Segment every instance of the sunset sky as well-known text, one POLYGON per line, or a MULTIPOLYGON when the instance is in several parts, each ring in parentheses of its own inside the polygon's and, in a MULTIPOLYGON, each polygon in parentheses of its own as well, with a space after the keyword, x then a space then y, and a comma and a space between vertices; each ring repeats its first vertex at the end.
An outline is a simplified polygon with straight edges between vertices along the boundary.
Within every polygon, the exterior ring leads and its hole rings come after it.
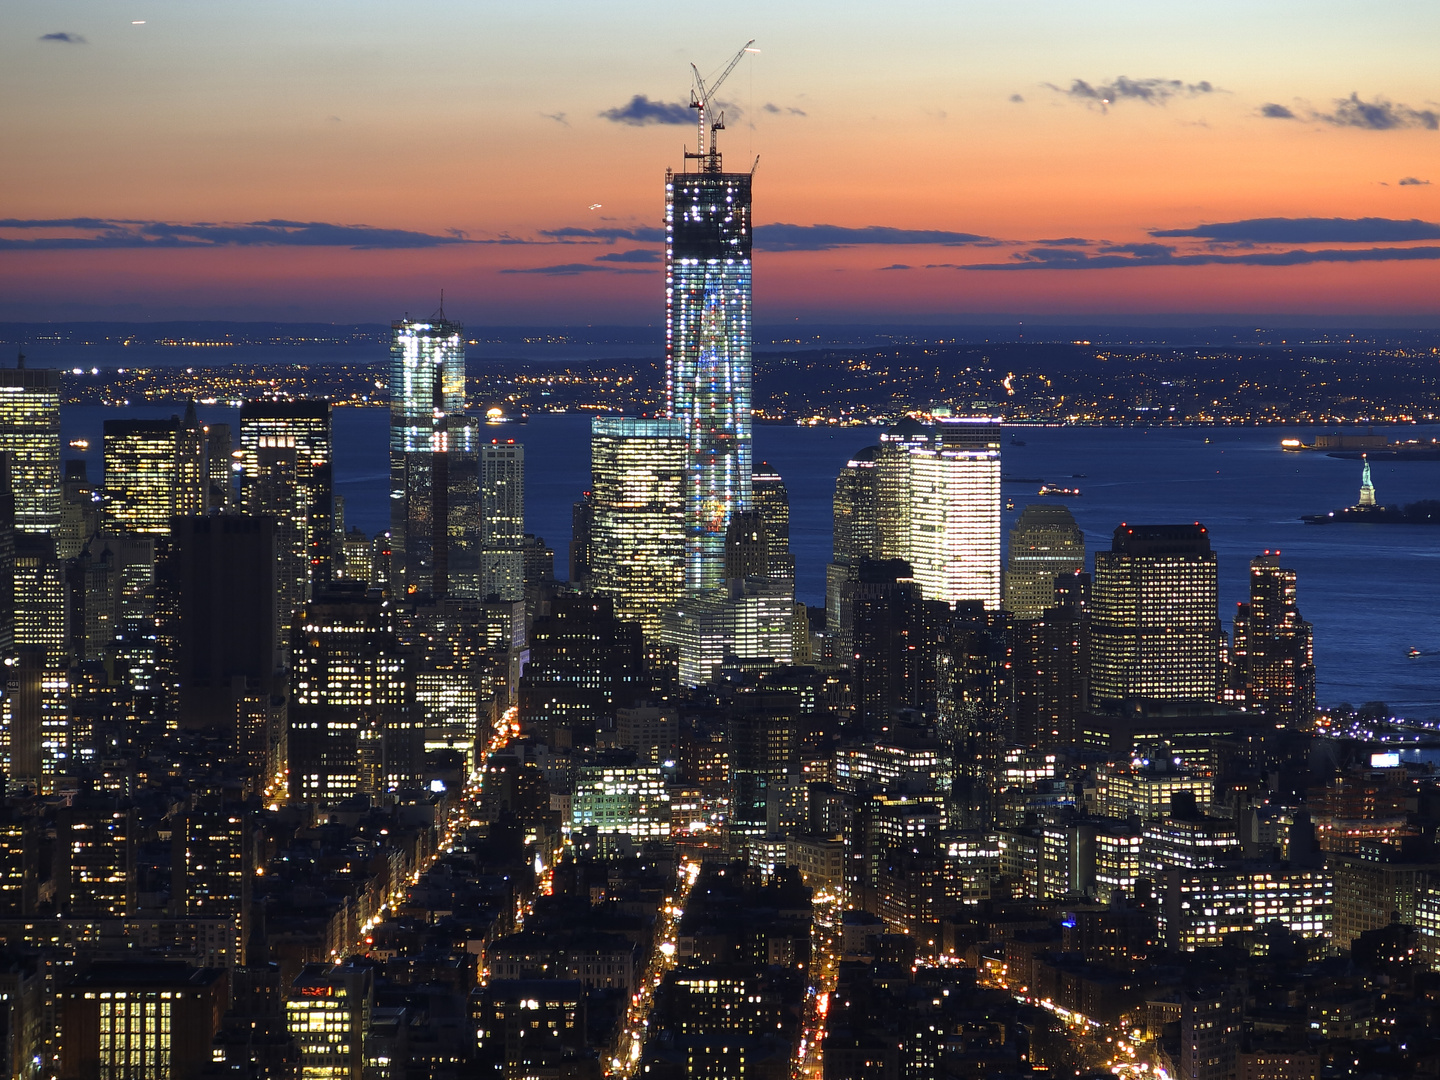
POLYGON ((1440 315, 1440 5, 1427 2, 1003 0, 984 2, 659 4, 216 0, 26 0, 5 5, 0 49, 0 319, 19 320, 210 318, 377 322, 431 306, 443 287, 448 310, 473 324, 655 324, 663 317, 658 236, 665 172, 693 142, 689 62, 712 74, 751 37, 757 43, 720 92, 729 124, 720 141, 731 170, 755 161, 757 321, 928 322, 996 316, 1339 315, 1434 322, 1440 315))

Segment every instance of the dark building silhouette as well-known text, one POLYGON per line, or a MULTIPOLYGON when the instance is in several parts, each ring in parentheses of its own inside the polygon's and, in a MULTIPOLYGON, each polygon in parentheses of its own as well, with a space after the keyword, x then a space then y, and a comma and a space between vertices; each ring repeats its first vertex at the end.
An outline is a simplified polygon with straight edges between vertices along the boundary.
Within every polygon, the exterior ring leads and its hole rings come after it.
POLYGON ((237 729, 238 719, 250 698, 267 701, 276 692, 277 648, 276 524, 272 518, 235 515, 172 518, 170 537, 160 542, 157 560, 157 606, 161 627, 161 648, 172 689, 173 715, 181 727, 237 729))
POLYGON ((613 719, 615 707, 630 705, 642 673, 643 646, 639 624, 619 621, 615 616, 611 599, 557 592, 531 626, 529 646, 530 657, 518 684, 521 729, 554 747, 593 743, 597 724, 613 719))

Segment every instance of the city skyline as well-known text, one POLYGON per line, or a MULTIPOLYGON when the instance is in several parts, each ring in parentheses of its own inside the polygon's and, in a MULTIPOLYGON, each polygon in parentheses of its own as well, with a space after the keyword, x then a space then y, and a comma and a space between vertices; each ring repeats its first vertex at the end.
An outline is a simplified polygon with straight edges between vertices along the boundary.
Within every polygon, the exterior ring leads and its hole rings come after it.
POLYGON ((22 7, 3 48, 6 97, 26 103, 4 123, 16 156, 0 238, 0 275, 10 296, 0 316, 29 319, 206 317, 359 319, 426 302, 445 287, 462 321, 652 323, 662 224, 653 171, 691 124, 685 62, 711 75, 740 41, 758 39, 719 97, 728 114, 727 145, 748 164, 759 154, 766 195, 756 208, 758 319, 932 320, 989 315, 1351 314, 1358 318, 1432 318, 1439 213, 1429 168, 1437 120, 1422 58, 1440 26, 1436 12, 1413 2, 1289 15, 1284 7, 1242 14, 1238 4, 1167 10, 1113 0, 1083 12, 1054 3, 1033 10, 899 7, 877 22, 864 8, 736 8, 701 36, 675 15, 633 5, 600 19, 559 6, 557 22, 436 2, 426 10, 449 27, 444 45, 369 4, 332 21, 265 5, 221 13, 170 5, 129 19, 100 4, 22 7), (505 41, 477 66, 465 42, 505 41))

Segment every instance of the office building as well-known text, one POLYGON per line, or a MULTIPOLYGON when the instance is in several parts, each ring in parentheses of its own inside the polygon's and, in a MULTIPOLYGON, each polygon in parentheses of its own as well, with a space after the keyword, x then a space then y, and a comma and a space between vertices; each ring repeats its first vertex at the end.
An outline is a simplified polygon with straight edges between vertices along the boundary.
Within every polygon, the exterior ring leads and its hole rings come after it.
MULTIPOLYGON (((879 519, 879 475, 876 464, 879 448, 872 446, 860 451, 850 459, 837 476, 833 499, 833 521, 832 560, 826 571, 826 629, 829 634, 838 636, 848 620, 841 614, 841 588, 844 581, 854 579, 854 571, 864 559, 882 558, 879 519)), ((837 647, 838 655, 847 656, 852 650, 848 641, 841 641, 837 647)))
POLYGON ((637 842, 667 840, 670 834, 671 822, 670 798, 666 782, 658 765, 638 761, 629 751, 604 751, 594 763, 579 766, 574 784, 570 826, 575 832, 594 828, 598 835, 625 834, 637 842))
POLYGON ((750 507, 752 477, 751 376, 752 286, 751 173, 725 173, 711 133, 711 147, 699 157, 699 171, 666 174, 666 398, 669 415, 679 423, 687 443, 686 493, 686 588, 711 589, 722 582, 724 536, 731 514, 750 507))
POLYGON ((769 574, 771 548, 768 527, 760 511, 752 509, 733 513, 726 531, 724 554, 724 576, 726 581, 748 578, 767 579, 769 574))
POLYGON ((360 793, 374 793, 390 787, 389 777, 417 771, 423 759, 423 726, 413 708, 410 672, 395 633, 393 608, 380 598, 335 594, 307 604, 296 614, 288 721, 289 787, 291 797, 332 803, 360 793))
POLYGON ((576 1059, 586 1046, 586 987, 581 981, 557 979, 492 979, 470 993, 468 1013, 475 1032, 477 1055, 481 1066, 503 1075, 506 1070, 519 1074, 542 1075, 541 1070, 558 1074, 577 1064, 576 1059))
POLYGON ((465 364, 463 327, 438 312, 429 320, 404 319, 393 322, 389 382, 390 398, 391 542, 404 594, 478 596, 480 591, 478 421, 465 415, 465 364))
POLYGON ((1220 690, 1217 563, 1206 527, 1198 525, 1120 525, 1115 532, 1110 550, 1096 553, 1091 602, 1091 671, 1089 685, 1092 706, 1131 698, 1216 701, 1220 690))
POLYGON ((649 640, 657 636, 664 611, 675 607, 683 594, 685 569, 685 480, 686 442, 681 422, 669 418, 596 417, 591 421, 591 491, 584 505, 589 530, 587 550, 581 564, 573 567, 570 576, 585 575, 590 591, 612 598, 618 618, 639 622, 649 640))
POLYGON ((501 440, 496 439, 479 446, 479 481, 481 564, 479 598, 513 601, 524 599, 525 518, 525 448, 513 439, 501 440))
POLYGON ((762 666, 785 666, 793 662, 795 609, 792 584, 757 578, 739 578, 731 580, 725 587, 689 593, 676 611, 666 613, 662 635, 667 645, 677 650, 681 685, 692 687, 704 685, 718 677, 727 660, 758 662, 762 666))
POLYGON ((250 401, 240 409, 240 464, 241 504, 247 514, 272 516, 277 522, 276 543, 278 608, 282 621, 282 641, 288 640, 289 616, 317 590, 327 588, 332 577, 333 488, 331 408, 327 401, 250 401))
POLYGON ((15 528, 22 533, 52 533, 59 527, 61 511, 60 440, 60 374, 58 370, 27 368, 22 353, 15 368, 0 369, 0 454, 10 455, 10 488, 15 498, 15 528))
POLYGON ((0 703, 0 718, 9 748, 5 772, 8 778, 29 780, 44 788, 49 778, 66 773, 70 765, 70 720, 71 698, 67 663, 62 652, 42 646, 26 646, 15 649, 7 659, 5 668, 5 694, 0 703))
POLYGON ((790 508, 788 492, 780 475, 765 461, 755 466, 752 476, 752 508, 759 513, 765 525, 768 544, 768 576, 778 579, 795 579, 795 561, 790 549, 790 508))
POLYGON ((947 418, 928 426, 909 418, 884 433, 876 457, 876 517, 881 557, 906 560, 927 601, 981 601, 987 610, 999 610, 1001 603, 1000 424, 988 418, 947 418))
POLYGON ((643 645, 640 624, 620 620, 609 597, 556 593, 532 623, 529 638, 529 659, 519 680, 519 716, 523 734, 533 735, 553 748, 593 744, 597 727, 609 727, 617 708, 631 705, 642 674, 643 645))
POLYGON ((173 692, 171 712, 179 726, 195 729, 214 728, 234 732, 239 704, 252 694, 270 698, 279 663, 278 642, 282 629, 288 630, 288 616, 278 612, 276 520, 268 516, 219 515, 176 519, 158 562, 156 590, 162 657, 173 692))
POLYGON ((172 1080, 199 1080, 212 1060, 211 1043, 228 1005, 228 979, 221 968, 193 968, 181 961, 144 961, 97 961, 78 974, 57 995, 60 1033, 59 1076, 67 1080, 118 1080, 133 1077, 154 1077, 172 1080))
POLYGON ((374 999, 374 975, 369 967, 312 963, 305 966, 293 981, 286 998, 285 1013, 288 1031, 298 1046, 300 1062, 296 1080, 362 1080, 364 1073, 364 1042, 370 1028, 374 999))
POLYGON ((88 539, 100 529, 100 492, 88 477, 85 459, 65 461, 59 526, 55 535, 58 555, 64 560, 77 556, 88 539))
POLYGON ((230 952, 233 963, 244 965, 250 924, 251 885, 255 869, 250 820, 237 789, 230 790, 197 784, 185 809, 172 815, 172 894, 176 907, 188 918, 224 918, 233 926, 233 947, 230 952))
POLYGON ((1248 707, 1261 709, 1278 723, 1297 728, 1313 721, 1316 706, 1312 626, 1297 613, 1295 571, 1280 567, 1280 552, 1265 553, 1250 562, 1250 602, 1239 604, 1235 615, 1231 662, 1234 686, 1248 707))
POLYGON ((1088 607, 1091 575, 1077 572, 1059 577, 1052 584, 1052 602, 1038 618, 1013 620, 1009 629, 1012 668, 1013 708, 1010 713, 1010 741, 1025 746, 1067 746, 1079 742, 1077 720, 1088 708, 1089 644, 1088 607))
POLYGON ((1010 533, 1004 588, 1004 608, 1016 619, 1038 619, 1055 604, 1055 581, 1058 576, 1084 571, 1086 553, 1084 535, 1068 509, 1063 506, 1040 504, 1026 507, 1010 533))
POLYGON ((209 447, 199 431, 192 404, 183 421, 176 415, 167 420, 107 420, 104 424, 104 485, 109 498, 105 511, 109 529, 116 532, 167 535, 173 516, 203 514, 207 508, 204 493, 209 488, 209 468, 203 464, 209 447))

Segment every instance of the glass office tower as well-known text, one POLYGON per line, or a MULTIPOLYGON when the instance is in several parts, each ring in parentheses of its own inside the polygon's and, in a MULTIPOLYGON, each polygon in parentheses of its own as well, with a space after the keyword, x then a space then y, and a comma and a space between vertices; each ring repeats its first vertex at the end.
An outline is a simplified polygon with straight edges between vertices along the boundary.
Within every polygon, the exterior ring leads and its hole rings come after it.
POLYGON ((597 593, 614 598, 617 617, 641 623, 649 640, 658 635, 665 612, 679 604, 683 593, 686 548, 684 486, 687 443, 680 424, 674 419, 596 416, 591 423, 592 490, 589 505, 591 515, 589 585, 597 593))
POLYGON ((479 596, 478 423, 464 414, 465 367, 463 327, 438 312, 428 320, 401 319, 393 323, 389 387, 391 402, 391 534, 394 554, 406 594, 479 596))
POLYGON ((670 415, 680 423, 687 439, 686 490, 686 588, 714 588, 722 583, 724 540, 731 513, 749 508, 751 496, 751 344, 752 322, 751 236, 751 175, 721 172, 718 152, 704 157, 702 172, 666 176, 667 403, 670 415))
POLYGON ((59 528, 61 507, 60 442, 59 400, 60 371, 47 369, 26 369, 22 355, 16 368, 0 370, 0 453, 10 454, 11 482, 15 499, 15 527, 22 533, 50 533, 59 528))

